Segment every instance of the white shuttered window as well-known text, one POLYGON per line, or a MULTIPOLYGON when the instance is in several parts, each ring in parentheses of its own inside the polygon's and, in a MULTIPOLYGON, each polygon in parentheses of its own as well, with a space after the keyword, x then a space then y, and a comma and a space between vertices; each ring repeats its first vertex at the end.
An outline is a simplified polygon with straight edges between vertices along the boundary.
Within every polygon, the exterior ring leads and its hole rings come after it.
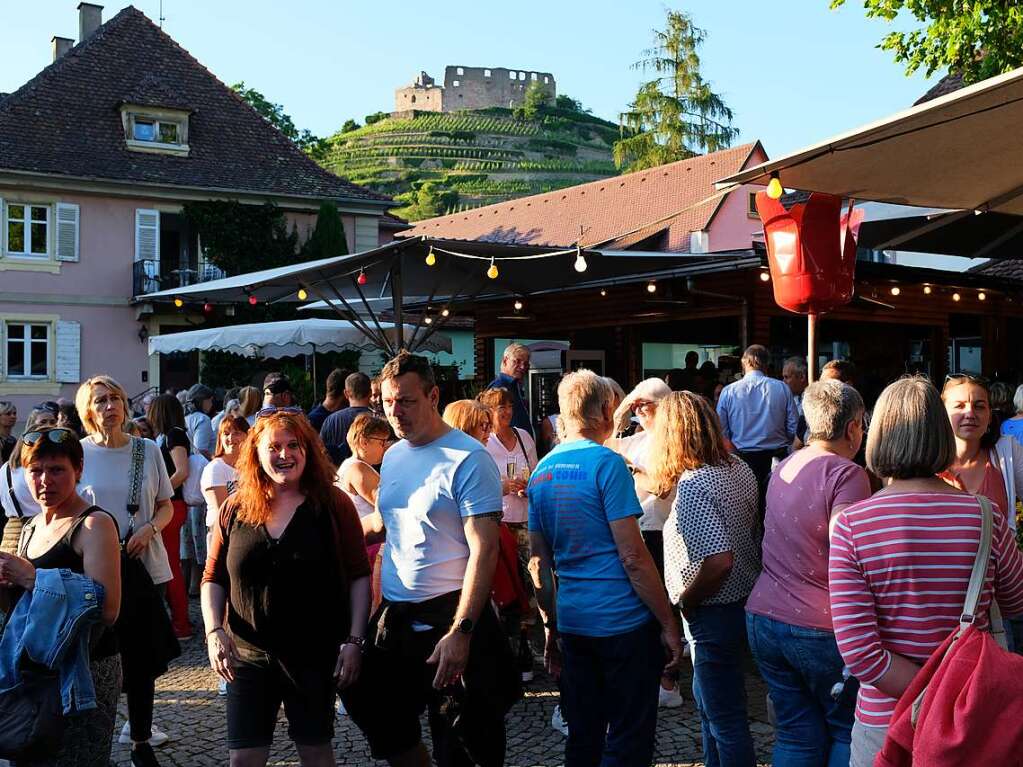
POLYGON ((80 209, 77 204, 56 203, 56 257, 58 261, 79 262, 79 229, 80 209))
POLYGON ((137 209, 135 213, 135 261, 149 261, 158 262, 160 258, 160 214, 158 210, 142 209, 137 209))

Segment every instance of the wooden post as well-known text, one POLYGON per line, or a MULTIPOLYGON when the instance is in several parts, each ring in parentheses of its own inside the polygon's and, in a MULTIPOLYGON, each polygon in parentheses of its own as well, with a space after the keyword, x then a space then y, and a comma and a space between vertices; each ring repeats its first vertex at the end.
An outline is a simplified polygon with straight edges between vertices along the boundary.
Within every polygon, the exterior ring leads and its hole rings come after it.
POLYGON ((807 351, 807 379, 808 383, 813 383, 815 379, 816 361, 817 356, 816 349, 816 335, 817 315, 812 313, 807 315, 807 323, 808 344, 807 351))

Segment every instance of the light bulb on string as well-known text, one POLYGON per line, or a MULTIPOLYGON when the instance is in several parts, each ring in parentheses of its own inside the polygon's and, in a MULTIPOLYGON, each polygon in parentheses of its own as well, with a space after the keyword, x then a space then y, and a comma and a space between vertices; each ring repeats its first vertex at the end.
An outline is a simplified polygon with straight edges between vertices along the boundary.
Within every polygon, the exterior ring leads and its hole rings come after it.
POLYGON ((600 294, 602 297, 606 297, 607 295, 607 291, 606 289, 602 289, 600 290, 600 294))
POLYGON ((496 265, 494 258, 492 256, 490 263, 490 265, 486 273, 487 277, 491 279, 496 279, 499 275, 499 271, 496 265))
POLYGON ((768 197, 776 200, 780 198, 784 191, 777 172, 772 174, 766 190, 768 197))
POLYGON ((359 274, 357 278, 357 284, 361 286, 365 285, 368 281, 364 272, 361 268, 359 274))
POLYGON ((959 302, 961 299, 961 295, 957 292, 956 292, 952 294, 952 300, 955 302, 959 302))
POLYGON ((983 301, 985 301, 987 297, 985 292, 981 291, 980 291, 977 296, 978 300, 983 301))
POLYGON ((308 293, 304 288, 300 288, 298 292, 297 291, 297 296, 300 301, 305 301, 308 297, 308 293))
POLYGON ((930 285, 926 285, 923 287, 923 291, 925 295, 929 295, 932 293, 932 289, 930 285))
POLYGON ((252 306, 256 306, 258 302, 258 298, 254 294, 250 294, 248 298, 248 303, 252 306))
POLYGON ((514 303, 513 305, 516 312, 521 311, 523 308, 523 303, 522 301, 517 299, 514 303))
POLYGON ((901 292, 901 288, 897 286, 893 286, 890 291, 892 296, 899 296, 901 292))
POLYGON ((429 249, 428 253, 425 258, 426 265, 431 267, 435 265, 437 260, 433 250, 432 244, 429 249))
POLYGON ((175 307, 180 308, 184 305, 184 303, 183 299, 179 297, 175 297, 173 301, 175 307))
POLYGON ((574 262, 574 268, 576 272, 582 273, 586 271, 588 265, 580 249, 577 248, 577 254, 576 258, 574 262))
POLYGON ((647 292, 651 293, 655 293, 657 289, 656 282, 651 280, 646 287, 647 292))
POLYGON ((770 273, 766 270, 760 272, 759 279, 765 283, 770 281, 770 273))
POLYGON ((209 314, 213 313, 213 308, 214 308, 212 304, 208 302, 205 302, 203 308, 204 313, 209 314))
POLYGON ((430 316, 426 316, 425 318, 424 316, 424 322, 427 326, 428 325, 432 324, 433 320, 430 316))
POLYGON ((449 309, 445 308, 441 311, 441 316, 447 318, 450 314, 450 313, 449 309))

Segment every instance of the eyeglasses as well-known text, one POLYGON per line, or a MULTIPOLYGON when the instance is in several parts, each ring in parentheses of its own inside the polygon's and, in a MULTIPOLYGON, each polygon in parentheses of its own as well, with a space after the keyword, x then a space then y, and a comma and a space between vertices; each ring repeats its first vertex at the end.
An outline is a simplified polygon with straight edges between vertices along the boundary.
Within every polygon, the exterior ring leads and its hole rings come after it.
POLYGON ((964 373, 958 373, 956 374, 946 374, 944 381, 944 387, 954 382, 959 383, 964 381, 978 385, 986 389, 990 389, 990 380, 983 376, 964 373))
POLYGON ((55 416, 59 415, 59 407, 55 402, 47 401, 38 404, 34 406, 33 410, 47 412, 55 416))
POLYGON ((280 413, 292 415, 304 415, 304 411, 300 407, 288 406, 281 407, 270 406, 260 409, 256 414, 256 419, 259 419, 267 417, 280 413))
POLYGON ((61 444, 72 441, 78 441, 78 436, 74 431, 64 428, 54 428, 50 430, 26 432, 21 438, 23 444, 31 446, 35 445, 44 437, 54 444, 61 444))
POLYGON ((642 410, 652 409, 656 408, 657 404, 656 402, 648 401, 638 401, 633 403, 632 409, 637 413, 642 410))

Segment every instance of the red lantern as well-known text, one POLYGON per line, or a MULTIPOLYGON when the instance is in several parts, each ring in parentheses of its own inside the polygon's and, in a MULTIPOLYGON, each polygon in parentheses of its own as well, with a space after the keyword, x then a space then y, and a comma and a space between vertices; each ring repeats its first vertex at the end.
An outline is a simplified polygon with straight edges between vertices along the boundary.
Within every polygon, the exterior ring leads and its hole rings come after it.
POLYGON ((256 306, 258 302, 258 298, 253 294, 254 295, 249 295, 248 299, 248 303, 252 306, 256 306))
POLYGON ((204 313, 209 314, 213 313, 213 305, 208 302, 204 304, 203 309, 204 313))
POLYGON ((367 278, 364 271, 360 270, 357 280, 358 285, 362 286, 367 283, 367 278))
POLYGON ((787 211, 779 200, 772 199, 764 192, 757 192, 756 206, 764 228, 775 301, 782 308, 797 313, 814 315, 826 312, 850 301, 853 295, 856 252, 855 234, 863 214, 862 210, 853 211, 852 220, 842 214, 842 199, 837 196, 813 192, 805 203, 796 203, 787 211))

